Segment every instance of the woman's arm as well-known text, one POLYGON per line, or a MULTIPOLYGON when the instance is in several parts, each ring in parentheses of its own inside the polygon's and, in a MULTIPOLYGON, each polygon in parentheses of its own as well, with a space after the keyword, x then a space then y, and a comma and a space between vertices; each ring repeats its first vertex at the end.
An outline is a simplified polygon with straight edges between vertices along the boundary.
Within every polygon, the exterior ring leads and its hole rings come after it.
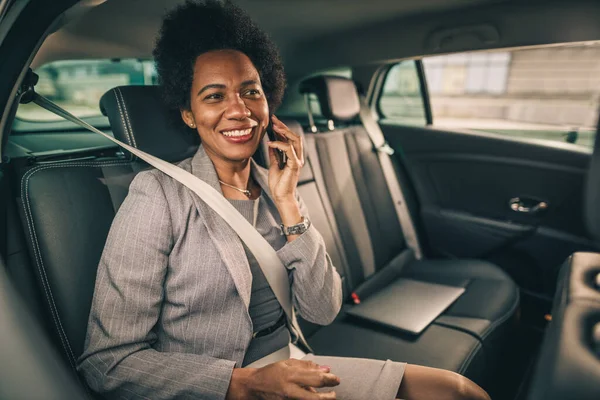
MULTIPOLYGON (((337 315, 341 307, 342 301, 341 278, 333 266, 327 253, 323 239, 314 226, 310 226, 308 230, 301 235, 289 236, 287 244, 277 252, 286 267, 292 271, 293 277, 292 290, 294 304, 301 316, 311 322, 323 325, 331 323, 337 315)), ((297 193, 297 187, 300 170, 304 164, 304 153, 302 139, 294 133, 284 124, 273 115, 272 120, 274 132, 285 141, 268 142, 270 159, 269 178, 269 187, 283 224, 289 226, 300 223, 303 216, 308 217, 308 212, 303 202, 297 193), (275 149, 283 151, 287 154, 287 163, 283 169, 279 169, 275 153, 275 149)))
POLYGON ((164 283, 170 251, 173 245, 173 236, 169 208, 161 186, 152 172, 143 172, 138 175, 131 184, 129 193, 113 222, 98 269, 95 291, 89 320, 84 352, 78 361, 78 368, 92 389, 112 397, 165 399, 180 398, 225 399, 235 362, 193 354, 159 352, 150 347, 157 338, 154 328, 159 320, 163 298, 164 283))
MULTIPOLYGON (((302 317, 308 321, 322 325, 330 324, 337 315, 341 307, 342 301, 342 292, 341 279, 326 250, 324 241, 315 227, 311 225, 306 232, 296 237, 281 248, 277 253, 286 267, 293 271, 293 277, 292 290, 294 305, 302 317)), ((308 217, 308 212, 304 203, 298 195, 297 202, 300 215, 308 217)))

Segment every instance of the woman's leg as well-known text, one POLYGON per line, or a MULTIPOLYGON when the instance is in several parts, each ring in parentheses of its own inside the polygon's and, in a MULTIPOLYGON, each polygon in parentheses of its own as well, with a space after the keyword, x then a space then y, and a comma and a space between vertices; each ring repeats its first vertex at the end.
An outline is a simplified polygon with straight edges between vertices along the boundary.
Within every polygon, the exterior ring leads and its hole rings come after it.
POLYGON ((451 371, 415 365, 407 364, 405 371, 398 393, 398 398, 408 400, 491 400, 488 394, 480 387, 469 379, 451 371))

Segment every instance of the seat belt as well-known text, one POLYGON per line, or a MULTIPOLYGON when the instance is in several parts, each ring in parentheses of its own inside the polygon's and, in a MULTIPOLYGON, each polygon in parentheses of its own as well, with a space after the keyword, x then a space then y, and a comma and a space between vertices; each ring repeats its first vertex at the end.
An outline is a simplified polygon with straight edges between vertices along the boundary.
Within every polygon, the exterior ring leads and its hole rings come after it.
POLYGON ((291 297, 291 292, 287 270, 273 248, 251 224, 226 200, 224 196, 208 184, 192 174, 179 167, 119 141, 73 115, 45 98, 34 92, 31 100, 39 106, 84 128, 101 135, 123 148, 187 187, 191 190, 230 225, 254 256, 287 317, 290 327, 300 343, 307 349, 312 352, 311 348, 304 337, 298 323, 291 297))
POLYGON ((372 115, 372 111, 367 102, 365 96, 359 96, 360 106, 360 118, 362 123, 370 138, 377 153, 390 194, 408 247, 413 251, 416 259, 419 260, 423 258, 422 252, 416 231, 403 193, 395 170, 391 156, 394 154, 394 150, 388 144, 378 123, 372 115))

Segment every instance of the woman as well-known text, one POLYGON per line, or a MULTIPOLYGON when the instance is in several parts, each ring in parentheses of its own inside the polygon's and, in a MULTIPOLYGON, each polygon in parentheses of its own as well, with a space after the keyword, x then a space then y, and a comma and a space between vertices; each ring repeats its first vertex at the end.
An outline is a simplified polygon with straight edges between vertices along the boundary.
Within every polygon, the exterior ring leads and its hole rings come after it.
MULTIPOLYGON (((109 397, 164 399, 173 398, 230 399, 336 399, 340 399, 447 398, 487 399, 487 395, 477 385, 453 373, 396 362, 311 356, 301 360, 284 360, 259 368, 241 368, 287 345, 291 338, 283 311, 251 253, 246 250, 231 228, 188 189, 155 169, 138 174, 113 223, 99 267, 84 352, 79 361, 79 369, 92 389, 109 397)), ((309 321, 324 325, 333 321, 342 303, 340 278, 327 255, 322 238, 312 225, 296 189, 303 160, 302 141, 274 116, 269 116, 281 102, 285 83, 282 64, 275 46, 240 9, 229 3, 189 1, 166 15, 154 52, 160 83, 167 105, 178 113, 177 118, 200 135, 202 144, 194 157, 178 164, 217 189, 247 218, 274 248, 289 272, 294 304, 300 315, 309 321), (271 167, 267 173, 250 159, 256 151, 270 122, 281 141, 268 143, 271 167), (285 152, 288 161, 282 170, 277 167, 275 149, 285 152), (278 225, 282 224, 288 235, 282 235, 278 225)))

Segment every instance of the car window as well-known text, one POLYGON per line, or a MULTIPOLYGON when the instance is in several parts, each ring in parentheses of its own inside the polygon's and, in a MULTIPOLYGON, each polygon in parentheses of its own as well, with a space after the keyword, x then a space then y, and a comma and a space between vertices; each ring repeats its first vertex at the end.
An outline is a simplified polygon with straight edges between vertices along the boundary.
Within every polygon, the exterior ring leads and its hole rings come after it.
POLYGON ((600 69, 600 46, 596 44, 587 45, 578 44, 509 51, 458 54, 424 59, 424 67, 429 90, 434 126, 447 129, 464 129, 494 133, 508 136, 576 143, 585 146, 593 146, 597 119, 600 69))
POLYGON ((380 113, 385 118, 403 124, 420 126, 424 126, 427 122, 419 75, 416 62, 411 60, 401 62, 392 66, 389 70, 386 76, 381 96, 378 104, 380 113))
MULTIPOLYGON (((473 52, 423 58, 423 62, 434 126, 441 129, 489 132, 508 136, 575 143, 584 146, 593 146, 600 94, 600 44, 592 42, 506 51, 473 52)), ((412 119, 416 111, 414 96, 420 96, 417 76, 411 63, 403 62, 393 66, 387 75, 379 107, 383 116, 404 123, 420 122, 424 125, 426 120, 412 119)))
MULTIPOLYGON (((121 85, 147 85, 156 84, 156 72, 153 61, 132 59, 124 59, 120 60, 75 60, 51 62, 40 67, 35 70, 39 77, 36 91, 78 117, 83 118, 97 117, 101 115, 99 101, 102 95, 111 88, 121 85)), ((58 121, 62 118, 41 108, 34 103, 20 105, 16 116, 18 120, 26 122, 36 122, 40 123, 58 121)))

